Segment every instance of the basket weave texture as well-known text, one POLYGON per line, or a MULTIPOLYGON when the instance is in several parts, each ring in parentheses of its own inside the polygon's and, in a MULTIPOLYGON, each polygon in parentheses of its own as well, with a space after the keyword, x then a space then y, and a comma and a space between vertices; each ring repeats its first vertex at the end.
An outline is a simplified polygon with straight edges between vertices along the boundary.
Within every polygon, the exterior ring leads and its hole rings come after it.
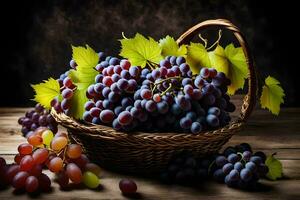
POLYGON ((162 133, 148 133, 140 132, 130 133, 118 132, 109 126, 84 124, 62 113, 57 113, 53 108, 51 113, 59 124, 67 128, 70 139, 82 145, 85 151, 91 160, 97 163, 104 168, 129 174, 137 174, 148 175, 158 172, 165 167, 170 158, 174 153, 179 151, 188 150, 198 155, 205 155, 217 152, 232 136, 240 130, 250 115, 255 104, 256 92, 256 76, 255 71, 247 42, 239 29, 228 20, 220 19, 208 20, 197 24, 181 35, 177 41, 179 45, 189 43, 194 36, 198 34, 201 30, 214 26, 232 31, 244 52, 249 71, 248 76, 248 91, 243 100, 239 118, 232 122, 231 124, 216 130, 204 132, 198 134, 162 133))

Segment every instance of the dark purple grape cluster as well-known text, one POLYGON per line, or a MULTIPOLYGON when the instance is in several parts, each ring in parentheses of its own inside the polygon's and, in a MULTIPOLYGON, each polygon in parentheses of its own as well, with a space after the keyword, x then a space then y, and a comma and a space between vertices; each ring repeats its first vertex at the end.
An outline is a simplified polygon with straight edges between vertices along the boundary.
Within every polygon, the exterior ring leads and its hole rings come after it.
POLYGON ((225 183, 230 187, 234 187, 244 189, 255 189, 260 178, 264 177, 268 172, 268 167, 264 164, 266 159, 266 155, 260 151, 253 153, 249 143, 243 143, 234 147, 227 147, 222 154, 215 154, 208 156, 199 158, 191 153, 187 152, 181 152, 173 156, 165 170, 160 175, 161 180, 168 183, 191 184, 208 179, 211 177, 218 182, 225 183))
POLYGON ((226 93, 230 80, 226 78, 224 73, 218 72, 214 69, 202 68, 199 76, 194 76, 184 57, 168 56, 157 65, 155 69, 149 68, 142 69, 136 66, 132 66, 128 60, 120 60, 114 57, 107 57, 95 67, 100 72, 95 78, 95 83, 88 88, 87 95, 90 100, 85 105, 84 120, 96 124, 105 124, 111 126, 117 130, 130 131, 135 130, 148 131, 169 131, 198 133, 204 130, 214 129, 228 124, 230 120, 229 112, 234 112, 235 106, 229 101, 229 97, 226 93))
POLYGON ((115 130, 131 130, 136 127, 138 121, 136 117, 139 113, 133 114, 134 110, 133 108, 134 100, 134 93, 138 88, 138 82, 140 82, 140 67, 132 66, 128 60, 123 60, 113 57, 106 57, 105 61, 101 61, 95 68, 99 73, 95 78, 95 84, 90 85, 87 90, 87 96, 90 100, 85 105, 85 109, 86 111, 83 116, 83 120, 97 124, 104 124, 112 126, 115 130))
MULTIPOLYGON (((53 107, 58 113, 63 112, 66 114, 70 113, 68 112, 71 106, 71 100, 76 89, 76 87, 73 83, 71 79, 68 75, 69 75, 69 70, 64 73, 60 75, 60 77, 56 80, 59 82, 61 90, 62 100, 59 100, 58 97, 54 98, 51 102, 51 107, 53 107)), ((76 70, 77 66, 77 64, 73 58, 70 62, 70 69, 72 69, 76 70)), ((103 51, 98 53, 99 58, 99 62, 103 61, 105 58, 103 51)))
POLYGON ((18 122, 22 127, 21 131, 24 137, 25 137, 40 127, 48 127, 52 132, 56 133, 58 129, 58 124, 49 112, 49 111, 39 104, 36 104, 35 108, 25 113, 25 116, 19 118, 18 121, 18 122))
POLYGON ((248 188, 255 188, 259 179, 262 177, 265 177, 268 172, 268 167, 264 164, 266 159, 266 155, 261 151, 253 153, 250 145, 246 143, 241 143, 243 144, 237 145, 234 149, 233 147, 229 147, 225 149, 223 155, 216 156, 215 163, 217 167, 216 171, 214 171, 213 175, 214 179, 220 182, 225 182, 229 187, 248 188))
POLYGON ((160 180, 165 183, 172 184, 170 183, 185 184, 193 184, 199 182, 205 181, 205 180, 209 179, 210 173, 213 169, 210 167, 215 167, 212 164, 214 159, 214 155, 213 155, 200 158, 189 152, 185 151, 174 155, 171 159, 166 169, 161 172, 160 176, 160 180))

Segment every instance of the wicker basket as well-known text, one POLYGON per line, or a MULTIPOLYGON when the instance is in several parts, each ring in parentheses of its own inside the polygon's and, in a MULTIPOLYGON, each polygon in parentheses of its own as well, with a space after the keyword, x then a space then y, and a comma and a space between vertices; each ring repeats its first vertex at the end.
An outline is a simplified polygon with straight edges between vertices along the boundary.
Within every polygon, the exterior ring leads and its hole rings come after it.
POLYGON ((178 45, 189 43, 194 36, 207 27, 215 26, 231 30, 239 42, 245 54, 249 70, 248 81, 248 92, 243 101, 239 118, 235 120, 229 125, 213 131, 209 131, 198 134, 160 133, 147 133, 137 132, 128 134, 116 131, 110 127, 99 125, 88 125, 79 122, 62 113, 58 114, 52 109, 52 114, 59 124, 67 128, 70 138, 83 146, 89 158, 101 166, 110 170, 126 173, 147 175, 148 174, 156 173, 162 169, 167 163, 173 153, 178 151, 189 150, 198 155, 203 155, 216 152, 230 139, 232 135, 239 131, 251 112, 255 103, 256 93, 256 78, 255 71, 246 40, 237 27, 227 20, 220 19, 208 20, 198 24, 186 31, 177 41, 178 45))

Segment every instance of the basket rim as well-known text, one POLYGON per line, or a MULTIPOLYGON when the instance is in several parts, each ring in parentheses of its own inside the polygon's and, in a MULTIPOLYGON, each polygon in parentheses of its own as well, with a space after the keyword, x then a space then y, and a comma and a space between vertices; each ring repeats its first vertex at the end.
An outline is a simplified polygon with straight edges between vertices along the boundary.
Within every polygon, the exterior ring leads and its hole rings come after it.
POLYGON ((217 129, 198 133, 199 134, 187 133, 165 132, 143 132, 139 131, 127 133, 128 132, 122 132, 114 130, 112 127, 104 125, 97 125, 89 123, 84 123, 69 116, 63 113, 57 113, 53 107, 51 110, 51 114, 59 124, 68 129, 76 130, 76 134, 81 135, 88 135, 94 137, 98 137, 108 139, 126 138, 149 139, 169 139, 171 138, 175 140, 179 138, 188 138, 193 139, 206 138, 210 138, 218 136, 222 136, 231 135, 238 130, 244 125, 244 121, 241 121, 239 118, 232 122, 228 125, 221 127, 217 129))

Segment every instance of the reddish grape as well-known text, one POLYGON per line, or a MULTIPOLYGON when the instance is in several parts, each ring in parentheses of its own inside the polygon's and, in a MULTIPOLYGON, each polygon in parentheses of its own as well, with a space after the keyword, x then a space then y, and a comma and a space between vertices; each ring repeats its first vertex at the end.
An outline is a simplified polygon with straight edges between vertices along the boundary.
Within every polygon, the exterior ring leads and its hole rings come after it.
POLYGON ((122 192, 122 193, 127 194, 132 194, 136 192, 137 190, 137 186, 135 182, 131 180, 127 179, 124 179, 119 182, 119 187, 122 192))
POLYGON ((56 157, 56 154, 52 153, 54 154, 50 154, 45 162, 45 165, 48 167, 49 164, 52 159, 56 157))
POLYGON ((118 122, 122 125, 127 125, 131 123, 133 119, 133 118, 130 113, 129 111, 124 111, 120 113, 118 117, 118 122))
POLYGON ((33 146, 27 143, 22 143, 24 144, 20 144, 18 147, 18 152, 22 155, 27 155, 32 153, 33 147, 33 146))
POLYGON ((59 172, 63 167, 63 161, 60 157, 56 157, 52 159, 51 159, 48 165, 49 170, 55 173, 59 172))
POLYGON ((47 130, 48 130, 47 127, 42 127, 44 126, 37 128, 34 132, 35 136, 36 135, 42 136, 42 133, 47 130))
POLYGON ((87 163, 85 166, 85 171, 89 171, 96 175, 96 176, 100 177, 101 169, 99 166, 93 163, 87 163))
POLYGON ((4 158, 0 157, 0 169, 2 169, 2 167, 6 166, 6 160, 4 158))
POLYGON ((24 171, 21 171, 17 173, 12 180, 12 185, 15 189, 19 189, 24 188, 26 180, 29 175, 29 173, 24 171))
POLYGON ((47 160, 48 156, 48 150, 44 148, 39 149, 35 150, 33 154, 32 155, 33 158, 36 164, 41 164, 45 162, 47 160))
POLYGON ((94 107, 90 109, 90 114, 94 117, 99 117, 101 111, 102 110, 96 107, 94 107))
POLYGON ((153 100, 158 103, 159 102, 161 101, 161 96, 158 94, 154 94, 153 96, 153 100))
POLYGON ((67 88, 71 88, 73 84, 71 79, 68 77, 66 77, 63 82, 64 86, 69 87, 67 88))
POLYGON ((37 190, 39 186, 39 184, 38 179, 34 176, 31 176, 27 177, 27 178, 25 182, 25 188, 27 192, 31 193, 37 190))
POLYGON ((151 98, 152 96, 152 92, 148 89, 142 89, 140 94, 143 99, 147 99, 147 100, 151 98))
POLYGON ((43 191, 49 191, 51 188, 51 181, 50 179, 46 174, 42 173, 38 178, 39 184, 39 188, 43 191))
POLYGON ((69 146, 68 144, 67 150, 67 154, 69 158, 74 159, 78 158, 81 154, 82 153, 82 149, 80 145, 76 144, 70 144, 69 146))
POLYGON ((106 86, 110 87, 112 85, 113 81, 111 77, 109 76, 105 76, 102 81, 102 83, 106 86))
POLYGON ((73 90, 72 90, 68 88, 67 88, 62 91, 62 95, 64 99, 71 99, 73 95, 73 90))
POLYGON ((36 165, 32 166, 34 167, 29 171, 29 174, 37 177, 40 175, 41 175, 43 169, 42 165, 38 164, 36 165))
POLYGON ((88 162, 89 164, 89 160, 88 158, 85 154, 81 154, 79 158, 73 160, 72 162, 76 164, 76 165, 82 169, 84 169, 84 167, 85 167, 88 162))
POLYGON ((20 166, 20 170, 23 171, 30 171, 33 167, 35 164, 35 162, 32 156, 31 155, 27 155, 25 156, 21 159, 20 166))
POLYGON ((106 109, 106 110, 101 111, 100 116, 101 121, 104 123, 111 123, 113 121, 114 117, 114 113, 110 110, 106 109))
POLYGON ((68 141, 66 137, 56 137, 52 140, 51 144, 51 148, 55 151, 59 151, 65 147, 67 145, 68 141))
POLYGON ((63 137, 67 138, 67 136, 68 138, 67 133, 63 132, 59 132, 57 133, 56 133, 54 137, 63 137))
POLYGON ((31 135, 31 136, 27 138, 28 143, 34 146, 38 146, 43 144, 43 140, 41 136, 39 135, 31 135))
POLYGON ((109 76, 112 76, 114 73, 114 66, 110 65, 112 66, 107 67, 107 72, 109 76))
POLYGON ((166 76, 168 71, 166 67, 161 67, 160 69, 160 73, 162 77, 165 77, 166 76))
POLYGON ((60 186, 61 188, 65 188, 67 187, 69 182, 69 178, 65 171, 62 171, 58 173, 57 176, 57 182, 60 186))
POLYGON ((80 183, 82 179, 82 174, 81 170, 77 165, 73 163, 69 163, 66 168, 66 172, 71 181, 76 184, 80 183))
POLYGON ((5 177, 7 182, 10 183, 11 183, 14 177, 20 170, 20 169, 19 165, 11 165, 11 167, 10 165, 6 171, 5 177))
POLYGON ((202 68, 200 71, 200 75, 204 78, 208 78, 210 74, 210 72, 208 68, 202 68))
POLYGON ((16 164, 20 164, 20 162, 23 157, 23 156, 24 155, 16 154, 14 158, 14 160, 16 164))
POLYGON ((209 68, 209 76, 210 78, 214 78, 217 74, 217 70, 213 68, 209 68))
POLYGON ((129 61, 124 59, 125 60, 121 60, 120 64, 121 68, 125 70, 129 70, 129 69, 131 65, 129 61))
POLYGON ((122 70, 121 66, 119 65, 118 65, 114 67, 114 73, 118 74, 119 76, 122 70))

